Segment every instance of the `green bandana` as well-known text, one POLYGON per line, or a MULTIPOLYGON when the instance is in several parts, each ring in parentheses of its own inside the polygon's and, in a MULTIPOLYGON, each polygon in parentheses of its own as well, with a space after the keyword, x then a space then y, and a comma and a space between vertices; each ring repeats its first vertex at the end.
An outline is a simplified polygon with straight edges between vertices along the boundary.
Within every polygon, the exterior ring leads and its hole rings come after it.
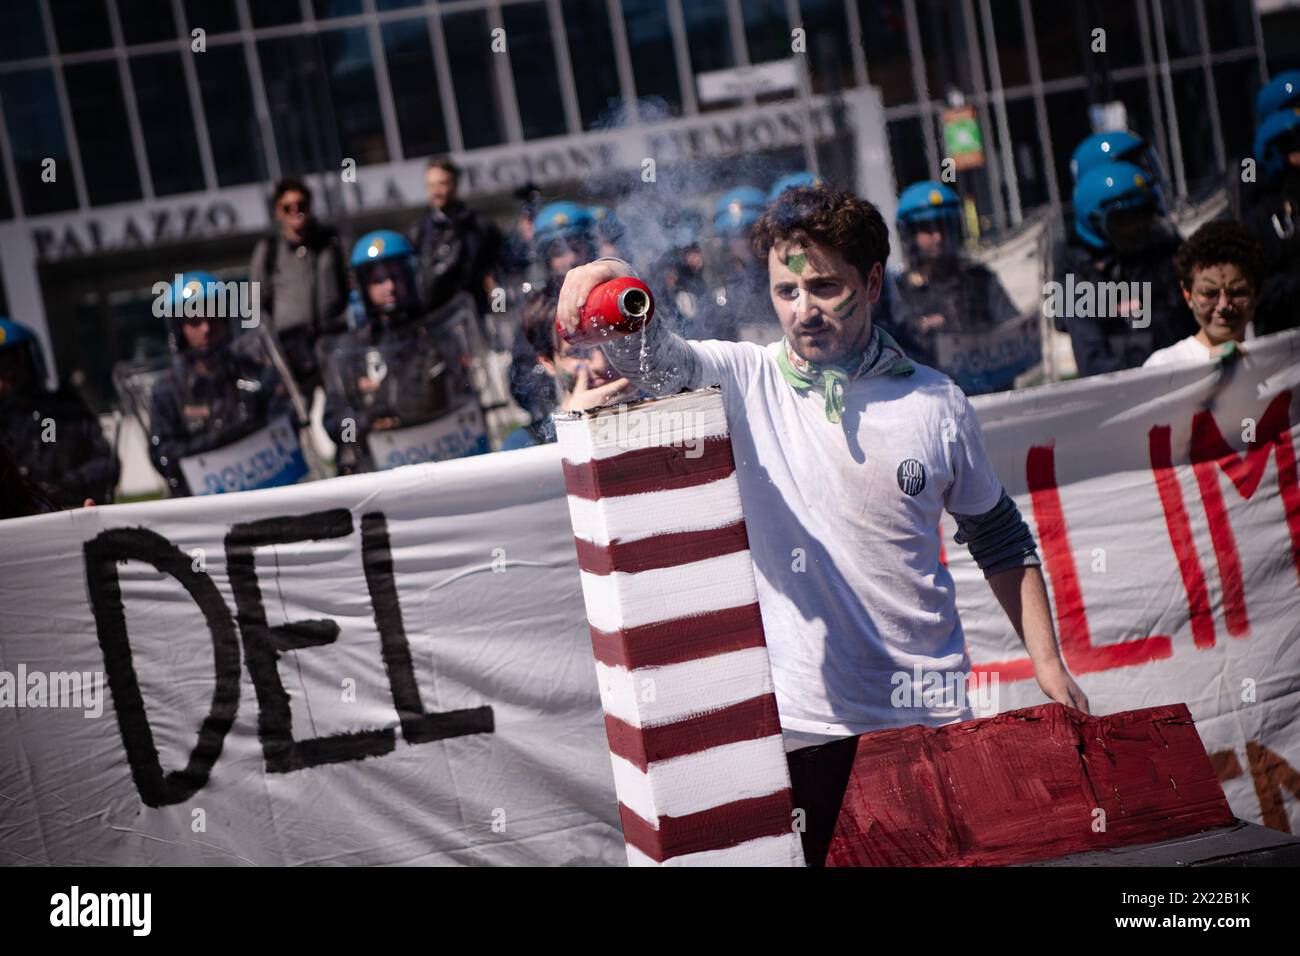
POLYGON ((807 361, 794 352, 787 338, 783 341, 776 360, 785 380, 796 390, 821 389, 825 397, 825 412, 829 422, 837 424, 842 420, 844 408, 844 394, 849 382, 857 378, 886 374, 904 377, 913 374, 915 368, 896 341, 880 327, 874 325, 868 346, 861 355, 846 367, 834 365, 820 365, 807 361))
POLYGON ((1218 346, 1214 351, 1213 358, 1220 360, 1230 360, 1239 357, 1243 352, 1240 347, 1239 343, 1234 340, 1230 340, 1218 346))

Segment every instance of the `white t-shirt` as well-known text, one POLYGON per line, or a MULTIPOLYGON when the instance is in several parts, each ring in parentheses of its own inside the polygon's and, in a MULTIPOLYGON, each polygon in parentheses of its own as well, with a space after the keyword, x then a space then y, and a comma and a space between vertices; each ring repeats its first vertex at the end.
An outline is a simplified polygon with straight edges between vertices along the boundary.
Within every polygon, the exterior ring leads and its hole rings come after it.
MULTIPOLYGON (((1193 335, 1179 341, 1172 345, 1155 351, 1144 361, 1142 367, 1158 367, 1179 364, 1208 364, 1218 359, 1218 350, 1206 346, 1193 335)), ((1248 326, 1244 338, 1248 340, 1254 337, 1252 327, 1248 326)))
MULTIPOLYGON (((961 389, 940 372, 919 364, 912 376, 881 375, 852 381, 846 389, 843 422, 829 423, 821 390, 795 390, 782 376, 776 360, 781 343, 688 342, 700 362, 699 386, 722 385, 782 726, 806 733, 847 735, 913 723, 941 724, 970 717, 968 707, 896 707, 890 702, 896 688, 914 684, 915 671, 951 673, 969 670, 952 578, 940 560, 940 512, 980 515, 998 503, 1003 488, 987 459, 977 419, 961 389)), ((913 703, 919 702, 922 688, 915 685, 913 703)))

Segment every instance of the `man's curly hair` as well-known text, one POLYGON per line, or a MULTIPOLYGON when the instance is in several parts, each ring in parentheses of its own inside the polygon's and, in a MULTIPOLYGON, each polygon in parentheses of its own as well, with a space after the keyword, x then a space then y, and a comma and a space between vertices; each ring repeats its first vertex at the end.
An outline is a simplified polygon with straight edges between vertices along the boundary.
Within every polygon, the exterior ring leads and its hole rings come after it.
POLYGON ((764 264, 773 245, 790 241, 820 244, 834 249, 858 270, 865 281, 876 263, 884 264, 889 254, 888 229, 878 209, 870 202, 849 191, 837 191, 824 186, 787 189, 767 210, 752 229, 752 249, 764 264))
POLYGON ((1174 264, 1180 282, 1184 288, 1190 289, 1197 270, 1224 264, 1235 264, 1251 283, 1255 290, 1259 290, 1264 274, 1263 266, 1264 252, 1262 245, 1245 226, 1235 220, 1215 220, 1204 224, 1178 247, 1174 257, 1174 264))

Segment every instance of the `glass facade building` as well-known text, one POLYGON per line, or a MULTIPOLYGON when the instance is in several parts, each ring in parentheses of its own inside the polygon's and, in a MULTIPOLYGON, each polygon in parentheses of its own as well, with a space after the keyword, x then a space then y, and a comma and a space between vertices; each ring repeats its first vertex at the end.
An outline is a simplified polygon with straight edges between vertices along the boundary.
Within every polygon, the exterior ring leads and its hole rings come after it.
POLYGON ((31 295, 14 295, 14 277, 35 269, 42 316, 16 315, 43 328, 61 363, 76 366, 95 353, 117 358, 130 343, 126 286, 184 262, 186 268, 234 268, 255 237, 222 207, 222 197, 260 194, 280 175, 335 172, 346 158, 363 168, 395 166, 447 151, 460 157, 560 137, 579 140, 614 128, 789 101, 793 93, 739 89, 732 100, 700 96, 699 74, 798 58, 807 96, 832 97, 869 85, 881 91, 886 149, 897 186, 937 175, 943 156, 943 111, 956 101, 973 106, 983 139, 984 164, 959 173, 959 189, 974 200, 980 231, 996 234, 1070 198, 1070 151, 1089 131, 1089 105, 1122 100, 1131 126, 1153 142, 1177 196, 1193 196, 1221 184, 1225 171, 1250 150, 1253 95, 1265 76, 1259 15, 1245 0, 640 0, 8 0, 0 39, 0 229, 6 256, 33 257, 34 263, 5 264, 9 300, 34 309, 31 295), (139 211, 129 243, 67 223, 134 204, 139 211), (161 202, 169 221, 155 223, 161 202))

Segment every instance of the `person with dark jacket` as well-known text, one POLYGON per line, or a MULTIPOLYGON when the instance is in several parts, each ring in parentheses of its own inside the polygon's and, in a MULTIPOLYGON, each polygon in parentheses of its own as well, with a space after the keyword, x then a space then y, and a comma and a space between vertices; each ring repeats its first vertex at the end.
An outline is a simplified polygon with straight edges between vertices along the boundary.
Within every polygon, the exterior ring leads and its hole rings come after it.
POLYGON ((219 316, 208 292, 218 280, 203 272, 184 273, 179 284, 170 286, 169 344, 173 355, 173 365, 154 387, 149 402, 149 455, 156 470, 165 478, 170 496, 183 497, 202 491, 188 486, 181 461, 226 447, 267 426, 275 416, 293 414, 285 383, 272 364, 256 361, 253 356, 232 347, 233 337, 230 320, 219 316), (184 315, 180 302, 195 295, 204 297, 204 306, 184 315))
POLYGON ((0 317, 0 448, 6 453, 22 483, 52 507, 79 507, 88 502, 109 503, 119 476, 119 464, 102 431, 98 419, 75 390, 65 383, 52 392, 46 388, 44 365, 35 335, 25 325, 0 317))
POLYGON ((1254 149, 1260 183, 1242 220, 1263 246, 1265 279, 1259 291, 1254 324, 1255 334, 1262 335, 1297 327, 1300 323, 1300 231, 1296 228, 1300 220, 1300 109, 1294 104, 1267 115, 1257 130, 1254 149))
POLYGON ((429 207, 409 236, 416 253, 419 296, 427 310, 434 310, 445 304, 461 290, 468 291, 474 298, 480 314, 488 311, 490 290, 496 286, 495 270, 501 255, 502 237, 495 224, 468 207, 457 196, 460 169, 450 159, 434 157, 427 165, 425 178, 429 207))
POLYGON ((348 291, 345 255, 337 231, 315 219, 311 212, 312 193, 305 183, 295 178, 285 178, 275 185, 273 202, 278 231, 257 241, 250 264, 250 278, 259 284, 262 317, 277 338, 300 389, 309 396, 320 380, 316 361, 316 343, 320 335, 339 331, 347 325, 348 291))
POLYGON ((1126 161, 1099 165, 1082 174, 1074 190, 1074 229, 1082 244, 1061 249, 1049 311, 1064 318, 1080 377, 1138 367, 1154 352, 1196 333, 1197 325, 1182 295, 1173 257, 1182 240, 1166 216, 1157 186, 1146 171, 1126 161))

